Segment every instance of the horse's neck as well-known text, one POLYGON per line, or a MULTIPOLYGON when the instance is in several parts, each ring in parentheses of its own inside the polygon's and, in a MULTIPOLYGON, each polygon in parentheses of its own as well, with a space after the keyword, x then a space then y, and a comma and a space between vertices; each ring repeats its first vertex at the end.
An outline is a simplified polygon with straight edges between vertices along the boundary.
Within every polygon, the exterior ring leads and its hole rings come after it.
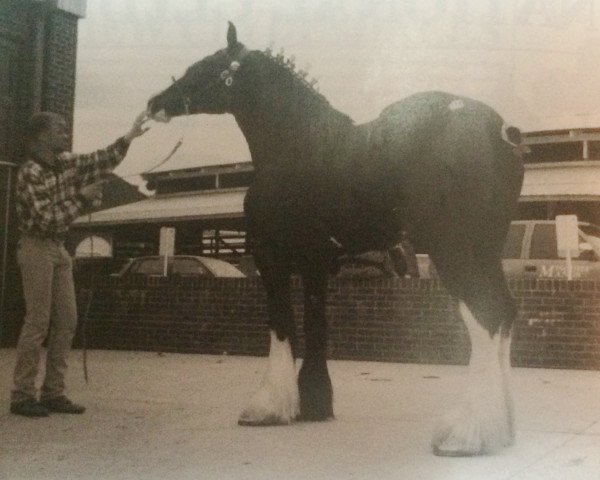
POLYGON ((352 121, 345 115, 331 107, 319 94, 290 77, 293 73, 284 71, 284 67, 267 63, 263 69, 257 69, 260 78, 252 84, 258 86, 256 91, 246 93, 249 99, 233 114, 248 143, 253 160, 258 166, 273 162, 289 162, 308 161, 316 156, 320 150, 336 148, 333 137, 344 135, 353 128, 352 121))

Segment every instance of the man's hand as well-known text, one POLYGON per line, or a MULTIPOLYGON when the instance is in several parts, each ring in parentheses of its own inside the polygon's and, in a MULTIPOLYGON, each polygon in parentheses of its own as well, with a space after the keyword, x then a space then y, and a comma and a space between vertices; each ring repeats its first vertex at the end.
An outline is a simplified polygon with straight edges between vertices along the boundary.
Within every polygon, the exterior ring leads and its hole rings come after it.
POLYGON ((127 142, 131 142, 133 139, 142 135, 149 130, 149 127, 144 127, 144 125, 149 119, 148 114, 146 110, 142 111, 136 118, 130 130, 124 137, 127 142))
POLYGON ((88 202, 93 204, 96 201, 102 199, 102 182, 95 183, 84 186, 79 190, 79 194, 85 198, 88 202))

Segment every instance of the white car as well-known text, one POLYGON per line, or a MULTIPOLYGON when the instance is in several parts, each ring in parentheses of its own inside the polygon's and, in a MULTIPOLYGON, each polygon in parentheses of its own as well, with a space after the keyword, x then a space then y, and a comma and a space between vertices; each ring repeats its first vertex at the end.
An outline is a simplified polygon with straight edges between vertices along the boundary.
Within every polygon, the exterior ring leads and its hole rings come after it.
MULTIPOLYGON (((167 257, 167 276, 189 276, 242 278, 246 276, 237 268, 233 265, 225 261, 209 257, 185 255, 175 255, 167 257)), ((118 277, 122 277, 135 275, 156 276, 163 276, 165 268, 165 256, 145 256, 131 259, 128 264, 123 267, 119 273, 112 275, 118 277)))

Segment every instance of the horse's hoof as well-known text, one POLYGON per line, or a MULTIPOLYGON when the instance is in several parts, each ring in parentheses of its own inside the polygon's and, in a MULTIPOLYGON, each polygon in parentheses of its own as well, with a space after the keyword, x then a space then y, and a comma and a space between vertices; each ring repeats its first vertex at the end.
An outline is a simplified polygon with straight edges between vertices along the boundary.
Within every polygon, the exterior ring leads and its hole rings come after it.
POLYGON ((261 427, 266 427, 275 426, 288 425, 292 422, 286 421, 276 416, 268 416, 262 419, 255 419, 257 420, 240 418, 238 421, 238 426, 261 427))
POLYGON ((320 422, 330 420, 334 418, 333 405, 333 393, 330 379, 325 365, 319 367, 303 365, 299 375, 298 383, 300 399, 299 410, 300 408, 299 420, 305 422, 320 422))
POLYGON ((334 418, 334 414, 331 391, 328 389, 323 389, 309 390, 310 394, 307 394, 307 388, 300 390, 301 394, 300 397, 299 420, 306 422, 318 422, 330 420, 334 418))
POLYGON ((272 395, 266 390, 262 390, 257 393, 248 407, 243 410, 238 419, 238 425, 245 426, 265 426, 288 425, 292 423, 298 414, 297 402, 272 395))
POLYGON ((321 414, 315 413, 310 414, 300 414, 296 419, 297 421, 302 422, 323 422, 327 421, 334 420, 334 417, 333 413, 321 414))
POLYGON ((238 419, 238 425, 243 426, 250 426, 254 427, 259 426, 269 426, 288 425, 292 423, 294 419, 293 417, 282 416, 272 413, 261 412, 260 414, 256 412, 243 412, 238 419))
POLYGON ((445 450, 435 445, 434 444, 433 449, 434 455, 442 457, 471 457, 480 455, 482 452, 478 451, 458 450, 445 450))
POLYGON ((335 418, 333 414, 333 409, 331 405, 323 406, 316 408, 313 404, 312 408, 307 408, 305 405, 304 408, 300 407, 300 413, 296 419, 297 421, 302 422, 326 422, 335 418))
POLYGON ((503 447, 510 445, 514 440, 506 412, 502 412, 500 408, 482 413, 471 405, 466 403, 441 419, 435 431, 432 442, 433 453, 438 456, 455 457, 468 457, 493 453, 503 447))

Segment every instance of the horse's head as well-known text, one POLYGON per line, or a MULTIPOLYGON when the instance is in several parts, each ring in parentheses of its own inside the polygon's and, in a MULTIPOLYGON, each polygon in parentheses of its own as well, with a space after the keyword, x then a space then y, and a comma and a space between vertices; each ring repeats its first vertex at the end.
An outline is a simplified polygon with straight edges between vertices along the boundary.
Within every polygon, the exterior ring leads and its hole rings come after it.
POLYGON ((246 48, 238 41, 235 27, 230 21, 227 36, 227 47, 201 60, 189 67, 183 76, 178 80, 174 80, 173 84, 163 91, 151 98, 148 103, 148 112, 153 119, 166 121, 175 116, 203 113, 224 113, 229 112, 231 97, 231 90, 240 62, 247 52, 246 48))

